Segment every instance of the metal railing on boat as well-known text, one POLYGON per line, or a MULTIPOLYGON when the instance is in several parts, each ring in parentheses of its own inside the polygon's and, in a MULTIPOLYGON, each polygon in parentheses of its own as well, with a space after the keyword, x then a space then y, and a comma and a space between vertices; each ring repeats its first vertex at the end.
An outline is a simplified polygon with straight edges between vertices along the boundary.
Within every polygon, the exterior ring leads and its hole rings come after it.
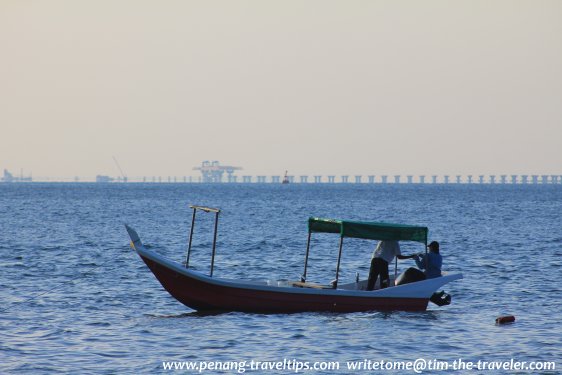
POLYGON ((189 208, 193 209, 192 220, 189 239, 187 255, 186 256, 185 267, 189 269, 189 263, 192 245, 192 241, 195 223, 196 216, 196 212, 199 210, 208 213, 215 213, 214 232, 211 261, 210 276, 211 277, 213 276, 214 262, 216 251, 216 247, 218 224, 218 220, 221 210, 217 208, 206 207, 204 206, 190 205, 189 208))

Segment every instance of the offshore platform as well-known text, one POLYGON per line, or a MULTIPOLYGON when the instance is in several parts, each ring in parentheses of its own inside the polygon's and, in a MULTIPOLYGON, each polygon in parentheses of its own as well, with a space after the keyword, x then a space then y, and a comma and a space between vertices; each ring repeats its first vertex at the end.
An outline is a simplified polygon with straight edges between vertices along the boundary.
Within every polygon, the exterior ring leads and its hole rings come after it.
POLYGON ((218 183, 222 182, 224 172, 228 173, 227 174, 227 182, 236 182, 236 176, 233 175, 234 171, 243 169, 241 167, 229 166, 223 166, 217 161, 203 161, 201 167, 195 167, 192 169, 201 171, 202 177, 202 182, 207 183, 218 183))

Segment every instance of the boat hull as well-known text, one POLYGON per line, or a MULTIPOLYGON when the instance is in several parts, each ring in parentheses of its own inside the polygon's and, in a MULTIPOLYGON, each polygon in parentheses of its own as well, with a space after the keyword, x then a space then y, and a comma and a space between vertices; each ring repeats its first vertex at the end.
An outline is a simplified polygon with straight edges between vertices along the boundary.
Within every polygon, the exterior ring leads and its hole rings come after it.
POLYGON ((296 289, 294 288, 275 288, 281 290, 263 290, 232 286, 228 286, 212 284, 173 270, 152 260, 141 256, 144 261, 161 284, 176 300, 197 311, 218 310, 253 312, 264 312, 287 313, 310 311, 352 312, 377 310, 382 311, 400 310, 407 311, 425 311, 429 302, 428 298, 372 297, 361 297, 341 295, 327 295, 317 292, 313 294, 293 293, 285 289, 296 289))

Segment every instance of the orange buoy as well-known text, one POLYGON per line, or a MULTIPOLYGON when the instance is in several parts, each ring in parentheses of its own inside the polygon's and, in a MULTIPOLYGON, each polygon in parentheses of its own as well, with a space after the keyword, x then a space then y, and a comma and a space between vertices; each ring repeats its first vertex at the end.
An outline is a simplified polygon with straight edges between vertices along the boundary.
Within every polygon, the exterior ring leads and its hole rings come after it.
POLYGON ((501 324, 510 323, 515 321, 515 317, 512 315, 506 315, 496 318, 496 324, 501 324))

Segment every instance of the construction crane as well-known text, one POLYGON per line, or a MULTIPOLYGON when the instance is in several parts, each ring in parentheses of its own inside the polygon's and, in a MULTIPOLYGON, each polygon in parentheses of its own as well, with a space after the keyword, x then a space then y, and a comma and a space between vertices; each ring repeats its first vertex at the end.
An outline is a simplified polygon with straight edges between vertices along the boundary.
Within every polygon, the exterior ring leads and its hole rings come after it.
POLYGON ((218 161, 203 161, 201 167, 194 167, 193 170, 197 170, 201 171, 202 175, 202 182, 207 183, 214 183, 221 182, 225 171, 228 175, 228 181, 231 182, 232 180, 232 175, 235 170, 241 170, 241 167, 229 166, 221 166, 218 161))
POLYGON ((113 159, 115 163, 121 174, 123 181, 123 182, 127 182, 127 178, 119 164, 115 156, 113 156, 113 159))

